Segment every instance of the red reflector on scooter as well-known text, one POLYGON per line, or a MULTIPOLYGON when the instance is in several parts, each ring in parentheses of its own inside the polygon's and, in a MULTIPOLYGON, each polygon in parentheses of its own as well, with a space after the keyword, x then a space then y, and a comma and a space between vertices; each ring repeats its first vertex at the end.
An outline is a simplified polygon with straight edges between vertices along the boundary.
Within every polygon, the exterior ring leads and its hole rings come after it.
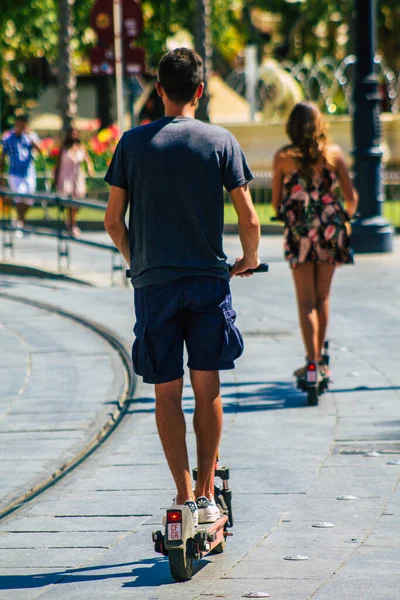
POLYGON ((308 369, 311 371, 315 371, 316 369, 316 365, 312 363, 308 365, 308 369))
POLYGON ((182 521, 182 515, 181 511, 176 511, 170 510, 172 511, 167 511, 167 522, 170 523, 177 523, 182 521))

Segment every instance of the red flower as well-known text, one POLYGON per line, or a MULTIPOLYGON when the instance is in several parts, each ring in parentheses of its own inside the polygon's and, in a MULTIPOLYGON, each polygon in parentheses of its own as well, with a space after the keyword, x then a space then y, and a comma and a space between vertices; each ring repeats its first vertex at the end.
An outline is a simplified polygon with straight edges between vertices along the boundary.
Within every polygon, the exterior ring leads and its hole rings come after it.
POLYGON ((333 225, 328 225, 325 230, 324 232, 324 236, 327 241, 331 240, 334 236, 336 231, 336 227, 333 225))
POLYGON ((292 187, 292 192, 295 193, 303 191, 303 186, 300 184, 298 184, 292 187))
POLYGON ((120 135, 119 131, 119 127, 117 125, 113 124, 109 127, 109 128, 114 138, 119 139, 120 135))
POLYGON ((329 204, 333 202, 335 200, 328 194, 324 194, 326 195, 322 196, 322 199, 321 199, 324 204, 329 204))
POLYGON ((43 150, 52 150, 54 146, 54 139, 50 137, 49 137, 42 139, 40 142, 40 148, 43 150))

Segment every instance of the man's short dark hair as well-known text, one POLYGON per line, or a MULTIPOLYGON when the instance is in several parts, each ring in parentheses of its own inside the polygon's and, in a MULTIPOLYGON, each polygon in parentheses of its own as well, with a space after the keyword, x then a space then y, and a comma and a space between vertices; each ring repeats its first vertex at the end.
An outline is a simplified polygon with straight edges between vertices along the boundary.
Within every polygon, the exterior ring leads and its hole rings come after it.
POLYGON ((15 115, 15 121, 20 121, 26 123, 30 122, 29 121, 29 118, 27 114, 23 113, 19 113, 15 115))
POLYGON ((203 62, 200 56, 192 50, 185 48, 179 48, 169 52, 162 57, 159 66, 158 75, 159 81, 167 96, 170 100, 178 105, 183 105, 189 103, 194 97, 199 86, 203 81, 203 62))

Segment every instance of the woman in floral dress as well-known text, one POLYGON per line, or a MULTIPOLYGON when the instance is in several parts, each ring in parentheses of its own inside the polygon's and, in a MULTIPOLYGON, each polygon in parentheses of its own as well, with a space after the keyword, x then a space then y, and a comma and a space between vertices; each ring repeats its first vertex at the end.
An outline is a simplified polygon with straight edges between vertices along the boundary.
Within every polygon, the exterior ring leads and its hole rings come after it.
MULTIPOLYGON (((291 144, 280 149, 274 157, 272 203, 277 215, 285 222, 284 239, 285 257, 291 267, 295 286, 300 322, 308 362, 317 363, 322 373, 328 375, 328 367, 323 364, 321 356, 328 322, 330 287, 336 266, 353 263, 349 234, 349 219, 356 213, 357 199, 343 155, 339 147, 328 143, 324 119, 316 106, 309 102, 301 102, 295 106, 289 118, 286 129, 291 144), (336 192, 338 186, 346 203, 344 208, 336 192)), ((294 372, 299 377, 306 371, 304 366, 294 372)))

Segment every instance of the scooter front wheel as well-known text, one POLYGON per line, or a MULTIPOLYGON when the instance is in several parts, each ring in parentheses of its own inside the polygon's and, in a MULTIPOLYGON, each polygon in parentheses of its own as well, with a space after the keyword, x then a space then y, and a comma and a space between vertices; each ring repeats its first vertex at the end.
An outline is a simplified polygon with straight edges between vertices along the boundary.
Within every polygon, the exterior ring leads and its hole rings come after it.
POLYGON ((187 581, 191 579, 193 572, 193 558, 188 556, 188 548, 189 544, 186 544, 186 548, 180 549, 168 550, 169 565, 172 577, 178 582, 187 581))

